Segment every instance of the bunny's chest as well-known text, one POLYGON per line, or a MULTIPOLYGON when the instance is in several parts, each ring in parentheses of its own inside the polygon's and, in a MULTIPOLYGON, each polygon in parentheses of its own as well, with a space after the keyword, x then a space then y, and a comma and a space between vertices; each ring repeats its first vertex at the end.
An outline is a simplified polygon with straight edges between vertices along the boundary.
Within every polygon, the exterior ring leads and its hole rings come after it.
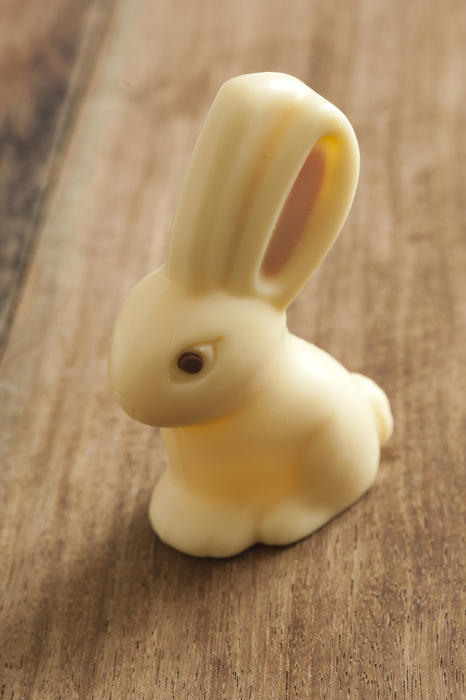
POLYGON ((210 429, 174 430, 164 430, 163 434, 173 474, 180 484, 203 497, 220 499, 237 503, 269 503, 294 489, 298 479, 301 451, 300 443, 287 426, 285 417, 281 428, 275 424, 261 425, 248 421, 210 429))

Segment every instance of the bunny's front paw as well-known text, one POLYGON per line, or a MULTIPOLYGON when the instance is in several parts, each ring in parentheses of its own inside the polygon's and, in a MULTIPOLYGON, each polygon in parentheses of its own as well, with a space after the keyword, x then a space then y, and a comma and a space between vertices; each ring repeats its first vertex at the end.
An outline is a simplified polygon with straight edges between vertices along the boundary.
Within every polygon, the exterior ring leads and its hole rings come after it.
POLYGON ((248 548, 257 541, 255 535, 254 520, 249 510, 214 504, 193 495, 178 485, 167 470, 155 487, 152 496, 149 511, 149 515, 153 528, 161 540, 178 550, 190 555, 212 557, 225 557, 232 556, 248 548))

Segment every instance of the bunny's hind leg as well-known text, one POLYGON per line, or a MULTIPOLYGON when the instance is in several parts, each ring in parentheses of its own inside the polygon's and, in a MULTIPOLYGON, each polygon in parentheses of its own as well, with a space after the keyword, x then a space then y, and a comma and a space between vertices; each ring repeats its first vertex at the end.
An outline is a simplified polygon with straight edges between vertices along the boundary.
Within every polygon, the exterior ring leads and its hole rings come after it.
POLYGON ((329 519, 347 508, 364 494, 372 484, 377 474, 380 456, 379 436, 371 412, 363 402, 360 406, 354 405, 351 417, 343 411, 327 424, 324 429, 312 442, 306 456, 306 461, 302 474, 302 490, 311 507, 330 511, 329 519))
POLYGON ((306 537, 324 525, 335 514, 328 508, 311 506, 298 497, 294 497, 277 506, 264 515, 261 520, 257 540, 267 545, 283 545, 290 544, 306 537))
POLYGON ((189 492, 176 483, 168 469, 156 485, 153 492, 149 509, 149 515, 153 528, 161 540, 178 550, 190 555, 212 557, 225 557, 232 556, 248 548, 257 541, 255 522, 249 509, 212 503, 189 492))
POLYGON ((367 410, 367 416, 357 416, 357 410, 353 416, 356 420, 350 425, 343 420, 336 419, 329 422, 319 434, 313 438, 303 462, 295 496, 289 498, 266 513, 261 520, 258 540, 268 544, 285 544, 294 542, 311 534, 348 507, 361 496, 371 485, 377 472, 380 451, 378 438, 372 417, 367 410))

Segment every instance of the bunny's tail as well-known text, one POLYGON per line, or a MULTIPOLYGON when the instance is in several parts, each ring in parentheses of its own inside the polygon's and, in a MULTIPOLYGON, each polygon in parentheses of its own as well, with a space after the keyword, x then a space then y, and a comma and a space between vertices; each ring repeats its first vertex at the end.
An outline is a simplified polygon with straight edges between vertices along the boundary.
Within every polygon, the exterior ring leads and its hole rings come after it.
POLYGON ((393 431, 393 417, 388 399, 384 391, 374 382, 366 376, 355 373, 352 375, 364 391, 368 397, 375 416, 381 446, 387 443, 391 436, 393 431))

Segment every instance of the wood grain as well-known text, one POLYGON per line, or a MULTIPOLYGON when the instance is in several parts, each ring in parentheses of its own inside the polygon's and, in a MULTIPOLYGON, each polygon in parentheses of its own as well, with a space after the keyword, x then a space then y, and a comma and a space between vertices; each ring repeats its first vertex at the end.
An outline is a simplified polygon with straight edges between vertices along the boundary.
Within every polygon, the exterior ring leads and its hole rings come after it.
POLYGON ((120 0, 69 142, 2 363, 0 456, 2 485, 0 698, 300 699, 305 698, 460 698, 465 696, 465 498, 464 477, 466 308, 464 190, 466 104, 463 75, 466 11, 460 1, 402 3, 362 0, 357 3, 293 0, 262 3, 205 1, 201 4, 120 0), (265 69, 290 71, 345 110, 359 135, 362 163, 361 182, 352 214, 337 245, 289 312, 291 329, 330 351, 350 368, 375 377, 391 396, 397 432, 385 452, 377 483, 363 499, 312 537, 288 548, 258 547, 227 561, 196 560, 166 548, 151 532, 146 513, 151 487, 167 463, 158 432, 129 421, 112 400, 106 384, 106 352, 113 319, 129 287, 163 260, 177 194, 202 119, 221 82, 234 74, 265 69))
POLYGON ((72 0, 48 0, 45 5, 34 0, 3 0, 0 6, 0 304, 0 354, 4 346, 23 279, 34 244, 47 195, 53 184, 66 141, 66 137, 108 19, 113 0, 84 0, 77 3, 72 0))

